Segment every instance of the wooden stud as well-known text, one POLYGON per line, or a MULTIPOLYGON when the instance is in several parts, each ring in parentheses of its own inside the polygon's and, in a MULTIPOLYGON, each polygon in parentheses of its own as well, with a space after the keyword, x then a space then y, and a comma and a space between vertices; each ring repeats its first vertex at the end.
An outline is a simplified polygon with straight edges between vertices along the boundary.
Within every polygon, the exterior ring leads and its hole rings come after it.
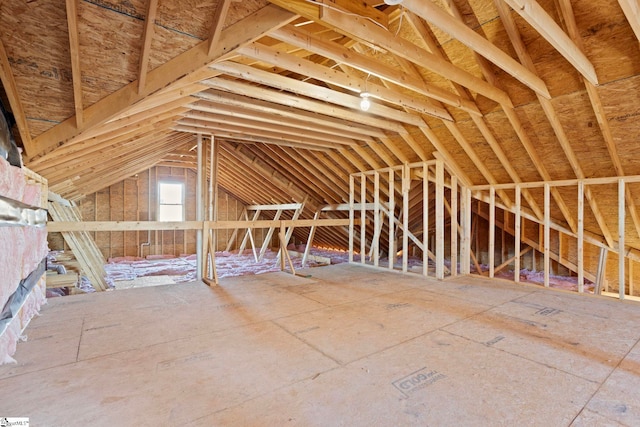
POLYGON ((423 248, 423 276, 428 276, 428 265, 429 257, 428 259, 429 245, 429 176, 429 168, 427 163, 423 163, 423 202, 423 248))
POLYGON ((349 263, 353 263, 354 251, 354 235, 355 231, 354 220, 355 189, 355 177, 352 173, 349 177, 349 238, 349 257, 348 259, 349 263))
POLYGON ((436 246, 435 250, 436 256, 436 279, 440 280, 444 280, 444 199, 444 165, 442 161, 436 161, 436 185, 435 212, 436 246))
POLYGON ((395 235, 395 226, 394 222, 395 216, 395 169, 389 169, 388 184, 389 209, 388 210, 388 238, 389 242, 388 257, 388 266, 389 270, 393 270, 396 258, 395 235))
POLYGON ((450 254, 451 265, 451 276, 457 276, 458 268, 458 192, 457 177, 453 175, 451 177, 451 246, 450 254))
POLYGON ((618 179, 618 258, 619 262, 618 266, 619 292, 619 297, 621 300, 625 298, 625 223, 625 182, 623 178, 618 179))
POLYGON ((489 260, 489 277, 492 278, 494 277, 495 262, 495 191, 494 187, 490 187, 489 220, 489 240, 488 244, 489 260))
POLYGON ((403 246, 402 253, 402 271, 406 273, 408 270, 408 250, 409 228, 409 202, 410 180, 411 182, 409 165, 404 163, 402 170, 402 193, 403 197, 402 214, 403 246))
POLYGON ((70 54, 72 73, 72 81, 74 98, 76 126, 81 128, 83 120, 82 82, 81 71, 77 19, 77 0, 66 0, 66 10, 70 49, 70 54))
POLYGON ((514 265, 514 280, 516 283, 520 282, 521 256, 520 250, 521 244, 521 199, 521 187, 516 185, 515 190, 515 212, 514 229, 515 227, 514 237, 515 241, 514 246, 514 252, 515 256, 514 265))
POLYGON ((461 245, 461 274, 470 274, 471 252, 471 238, 472 232, 471 227, 472 219, 471 192, 469 188, 465 186, 462 189, 461 199, 463 208, 463 213, 461 214, 463 234, 461 245))
POLYGON ((578 285, 578 292, 580 293, 584 292, 584 182, 578 182, 578 217, 577 224, 578 222, 577 247, 577 263, 578 285))
POLYGON ((366 184, 367 178, 365 174, 360 174, 360 180, 361 178, 360 187, 360 202, 361 206, 360 217, 361 222, 360 231, 360 261, 363 265, 366 260, 366 210, 365 203, 366 205, 367 182, 366 184))
POLYGON ((543 239, 544 245, 544 286, 549 287, 550 259, 550 190, 550 186, 547 182, 544 186, 544 235, 543 239))

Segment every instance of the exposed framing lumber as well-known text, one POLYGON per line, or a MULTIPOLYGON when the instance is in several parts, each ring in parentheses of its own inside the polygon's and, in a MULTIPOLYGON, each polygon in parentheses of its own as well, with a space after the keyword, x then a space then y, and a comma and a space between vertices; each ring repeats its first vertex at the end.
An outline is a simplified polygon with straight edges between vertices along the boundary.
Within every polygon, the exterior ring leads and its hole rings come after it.
POLYGON ((78 36, 77 15, 77 0, 66 0, 66 8, 67 22, 70 50, 70 55, 72 74, 72 80, 76 126, 81 128, 83 120, 82 82, 81 75, 80 53, 78 36))
POLYGON ((440 28, 462 43, 489 60, 537 93, 547 98, 551 97, 545 84, 539 77, 523 66, 483 37, 460 21, 456 19, 434 4, 429 0, 403 0, 403 6, 440 28))
POLYGON ((587 80, 594 85, 598 84, 597 76, 594 68, 590 61, 558 25, 535 0, 500 0, 505 2, 526 21, 562 55, 566 60, 570 62, 579 73, 587 80))
POLYGON ((625 297, 625 235, 625 182, 622 178, 618 180, 618 277, 619 297, 622 301, 625 297))
POLYGON ((211 55, 208 51, 208 42, 204 41, 151 71, 147 75, 147 83, 143 92, 138 93, 138 82, 134 81, 85 109, 83 113, 85 119, 81 127, 75 127, 75 116, 68 119, 34 139, 33 152, 39 154, 44 153, 58 146, 83 131, 99 124, 103 123, 153 92, 179 81, 183 78, 216 60, 223 58, 233 52, 236 48, 254 41, 275 28, 285 25, 295 19, 295 15, 274 5, 268 5, 263 8, 223 30, 220 39, 211 55))
POLYGON ((348 74, 313 62, 259 43, 254 43, 238 50, 238 53, 256 60, 267 62, 282 68, 311 77, 332 85, 336 85, 342 88, 358 93, 367 92, 373 97, 429 115, 449 121, 453 120, 448 112, 444 108, 440 108, 414 97, 410 97, 400 92, 392 90, 357 77, 353 74, 348 74))
MULTIPOLYGON (((538 95, 539 102, 556 136, 558 141, 568 160, 576 177, 580 179, 586 178, 580 165, 561 124, 558 116, 551 102, 547 99, 538 95)), ((496 6, 502 21, 506 29, 511 42, 523 65, 532 71, 535 71, 535 66, 532 59, 520 37, 519 32, 510 14, 508 9, 503 2, 505 0, 493 0, 496 6)), ((589 188, 585 188, 585 194, 595 218, 608 245, 613 249, 614 245, 613 238, 604 218, 599 209, 595 199, 592 194, 589 188)))
POLYGON ((212 24, 212 32, 209 38, 209 48, 208 53, 210 56, 214 54, 215 48, 220 40, 224 23, 232 0, 220 0, 217 5, 212 24))
POLYGON ((222 91, 212 89, 199 93, 196 97, 202 100, 195 103, 192 108, 206 107, 212 104, 226 107, 230 106, 244 109, 250 112, 258 112, 289 119, 291 118, 308 122, 312 126, 318 125, 328 129, 334 129, 342 134, 347 135, 347 131, 370 137, 384 136, 383 132, 370 126, 366 126, 347 121, 341 118, 314 113, 292 107, 270 102, 260 100, 248 96, 244 96, 222 91))
POLYGON ((419 93, 430 98, 438 100, 446 104, 459 108, 472 114, 481 114, 475 105, 450 92, 433 85, 428 84, 390 67, 378 63, 372 58, 345 48, 336 43, 324 40, 314 35, 289 26, 271 32, 270 36, 282 41, 325 57, 359 70, 365 73, 370 73, 384 80, 419 93))
POLYGON ((27 155, 31 155, 35 150, 24 110, 20 99, 18 90, 4 44, 0 38, 0 80, 3 86, 9 101, 10 106, 18 127, 19 133, 27 155))
POLYGON ((317 112, 321 114, 337 118, 342 118, 359 123, 396 132, 401 132, 402 128, 400 123, 366 114, 359 109, 359 101, 357 110, 330 105, 320 101, 304 99, 294 95, 287 95, 275 90, 263 88, 252 85, 246 83, 218 78, 205 80, 203 83, 213 88, 274 103, 291 107, 295 107, 312 112, 317 112))
MULTIPOLYGON (((158 0, 148 0, 145 21, 145 26, 143 34, 142 50, 140 56, 138 79, 138 93, 143 93, 145 88, 152 41, 153 41, 155 22, 158 0)), ((209 52, 210 56, 213 52, 209 52)))
POLYGON ((372 43, 394 54, 457 83, 501 104, 512 105, 511 100, 505 92, 474 76, 448 61, 444 60, 412 43, 400 37, 394 35, 363 18, 356 16, 351 16, 329 9, 324 9, 322 16, 322 22, 328 24, 339 32, 344 32, 349 36, 368 43, 372 43))
MULTIPOLYGON (((583 77, 583 81, 590 99, 592 107, 601 131, 615 170, 619 176, 624 176, 625 174, 609 122, 604 111, 604 107, 597 88, 592 82, 583 77)), ((571 38, 581 52, 585 51, 583 41, 576 23, 572 6, 570 0, 558 0, 563 19, 571 38)), ((640 218, 636 209, 634 199, 629 187, 627 185, 626 190, 626 203, 637 234, 640 236, 640 218)), ((638 6, 636 2, 636 11, 638 6)), ((636 12, 636 18, 639 16, 636 12)))
POLYGON ((633 30, 637 38, 640 42, 640 6, 636 0, 617 0, 624 13, 628 22, 633 30))

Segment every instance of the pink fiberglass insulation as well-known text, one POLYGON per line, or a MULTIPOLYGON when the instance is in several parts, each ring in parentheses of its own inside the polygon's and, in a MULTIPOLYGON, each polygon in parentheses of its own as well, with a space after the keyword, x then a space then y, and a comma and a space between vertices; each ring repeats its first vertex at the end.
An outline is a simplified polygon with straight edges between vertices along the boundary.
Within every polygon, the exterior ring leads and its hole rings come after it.
MULTIPOLYGON (((46 228, 6 226, 0 228, 0 285, 0 310, 4 307, 8 299, 17 289, 21 281, 37 268, 42 259, 47 256, 48 250, 46 228)), ((39 207, 41 194, 41 187, 36 184, 27 184, 22 169, 10 166, 5 159, 0 158, 0 195, 4 196, 23 203, 39 207)), ((0 364, 7 360, 12 361, 11 356, 15 351, 15 346, 23 328, 33 316, 37 314, 41 305, 46 302, 45 289, 36 286, 25 302, 18 318, 11 322, 5 331, 0 337, 0 364)))
MULTIPOLYGON (((167 257, 140 260, 133 257, 123 257, 110 259, 105 268, 109 280, 113 281, 117 290, 117 280, 132 280, 139 277, 158 275, 166 275, 173 276, 176 283, 196 280, 196 259, 194 255, 184 257, 172 258, 167 257)), ((219 278, 246 275, 252 275, 280 271, 280 262, 276 260, 277 252, 268 250, 262 261, 256 263, 252 251, 245 251, 242 255, 224 251, 216 252, 216 267, 219 278)), ((347 252, 324 250, 314 248, 310 251, 312 255, 330 257, 335 264, 347 261, 348 256, 347 252)), ((295 269, 302 269, 301 258, 297 257, 292 259, 295 269)))

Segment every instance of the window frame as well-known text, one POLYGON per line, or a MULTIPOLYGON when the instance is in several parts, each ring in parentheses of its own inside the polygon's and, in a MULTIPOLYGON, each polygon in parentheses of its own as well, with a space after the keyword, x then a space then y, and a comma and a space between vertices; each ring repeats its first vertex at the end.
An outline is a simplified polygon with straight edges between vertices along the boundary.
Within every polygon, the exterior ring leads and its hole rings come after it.
POLYGON ((183 222, 186 220, 186 208, 185 204, 186 196, 186 187, 185 182, 181 180, 171 179, 159 179, 157 186, 157 212, 156 217, 157 221, 168 222, 175 221, 177 220, 161 219, 161 206, 182 206, 181 215, 181 219, 176 221, 183 222), (180 203, 161 203, 162 197, 162 189, 161 191, 163 185, 180 185, 181 189, 181 199, 180 203))

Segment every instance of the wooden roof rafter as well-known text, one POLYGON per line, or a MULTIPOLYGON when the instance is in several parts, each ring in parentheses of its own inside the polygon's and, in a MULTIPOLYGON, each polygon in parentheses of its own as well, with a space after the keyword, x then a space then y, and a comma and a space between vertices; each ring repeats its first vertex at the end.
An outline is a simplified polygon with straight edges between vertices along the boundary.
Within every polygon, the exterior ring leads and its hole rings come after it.
POLYGON ((253 42, 275 28, 285 25, 295 19, 295 15, 276 6, 269 5, 223 30, 220 39, 212 54, 210 54, 207 41, 201 43, 152 70, 147 75, 147 83, 144 91, 138 93, 138 84, 137 80, 127 85, 83 110, 84 119, 82 127, 75 127, 75 116, 68 119, 34 139, 34 152, 40 154, 45 153, 65 142, 79 133, 92 127, 103 123, 157 90, 177 82, 203 67, 230 54, 239 46, 253 42))

